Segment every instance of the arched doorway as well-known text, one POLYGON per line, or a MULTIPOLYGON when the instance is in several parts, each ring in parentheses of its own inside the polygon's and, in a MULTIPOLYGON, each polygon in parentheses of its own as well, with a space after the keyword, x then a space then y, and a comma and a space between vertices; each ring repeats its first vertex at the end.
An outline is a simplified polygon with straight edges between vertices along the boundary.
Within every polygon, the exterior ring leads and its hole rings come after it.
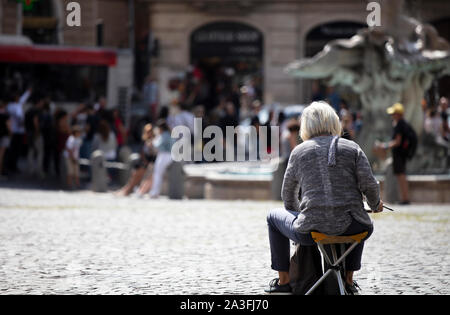
POLYGON ((367 27, 367 25, 360 23, 354 22, 338 21, 336 22, 326 23, 315 27, 309 31, 306 37, 305 54, 306 57, 311 57, 323 49, 323 48, 329 41, 337 39, 342 39, 349 38, 353 36, 357 33, 359 29, 367 27))
MULTIPOLYGON (((305 56, 309 58, 315 55, 322 50, 327 43, 333 40, 340 39, 347 39, 357 34, 358 30, 368 26, 359 22, 337 21, 335 22, 327 23, 317 26, 308 32, 305 42, 305 56)), ((342 106, 346 106, 354 113, 360 106, 358 95, 352 92, 350 88, 341 86, 331 87, 327 87, 325 80, 315 80, 306 85, 307 89, 305 95, 309 96, 308 101, 326 100, 339 113, 342 106)))
POLYGON ((211 109, 218 105, 222 98, 231 95, 233 91, 244 85, 253 87, 254 99, 261 99, 263 94, 263 34, 257 29, 244 23, 223 21, 225 22, 215 22, 204 25, 198 28, 191 33, 190 40, 190 61, 193 66, 195 71, 200 71, 202 78, 208 84, 209 94, 204 104, 207 109, 211 109))
POLYGON ((31 2, 29 6, 25 6, 23 12, 23 16, 22 33, 31 39, 34 44, 58 44, 59 40, 58 35, 58 7, 54 0, 40 0, 31 2))
MULTIPOLYGON (((430 24, 435 27, 440 37, 444 38, 444 39, 450 43, 450 16, 436 21, 430 24)), ((444 96, 450 99, 450 76, 447 75, 439 79, 437 83, 435 92, 437 97, 444 96)), ((433 101, 437 103, 437 99, 433 101)))

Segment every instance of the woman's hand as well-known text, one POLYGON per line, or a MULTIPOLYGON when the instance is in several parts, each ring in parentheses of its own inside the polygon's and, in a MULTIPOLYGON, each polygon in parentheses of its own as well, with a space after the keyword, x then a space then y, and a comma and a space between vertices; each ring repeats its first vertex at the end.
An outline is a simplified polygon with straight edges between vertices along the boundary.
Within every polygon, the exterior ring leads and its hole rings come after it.
POLYGON ((384 211, 383 210, 383 202, 380 198, 380 200, 379 204, 377 208, 374 212, 376 213, 384 211))

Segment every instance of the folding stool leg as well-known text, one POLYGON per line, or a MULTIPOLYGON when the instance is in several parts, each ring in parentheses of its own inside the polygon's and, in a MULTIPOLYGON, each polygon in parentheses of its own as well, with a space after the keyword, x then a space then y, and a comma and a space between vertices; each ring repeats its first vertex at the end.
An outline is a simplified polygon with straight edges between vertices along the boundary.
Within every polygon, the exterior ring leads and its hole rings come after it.
MULTIPOLYGON (((345 252, 345 244, 340 244, 340 255, 343 255, 345 252)), ((343 265, 343 270, 346 271, 346 266, 345 259, 342 261, 343 265)))
POLYGON ((334 269, 330 269, 324 274, 323 274, 321 278, 307 291, 305 295, 309 295, 322 283, 325 279, 333 270, 334 269))
MULTIPOLYGON (((337 269, 333 269, 334 272, 337 280, 338 282, 340 293, 341 295, 345 295, 345 289, 340 271, 340 269, 336 270, 337 269)), ((333 260, 333 266, 337 266, 339 263, 338 261, 342 260, 338 258, 336 250, 336 246, 335 244, 331 244, 331 249, 333 260)))
POLYGON ((356 243, 352 243, 352 245, 346 250, 344 254, 341 255, 339 259, 335 262, 336 266, 338 264, 345 259, 348 254, 359 244, 355 242, 356 243))
POLYGON ((342 295, 346 295, 344 284, 342 279, 340 271, 335 270, 334 269, 335 273, 338 283, 341 296, 342 295))
POLYGON ((336 250, 336 244, 329 244, 331 249, 331 259, 329 256, 322 243, 317 244, 320 250, 325 261, 329 264, 330 268, 323 275, 308 291, 305 295, 310 295, 324 280, 332 271, 335 275, 338 283, 339 289, 341 295, 346 295, 345 287, 341 273, 340 268, 336 271, 336 266, 338 266, 342 261, 344 265, 344 271, 345 269, 345 259, 348 254, 359 244, 355 242, 349 248, 345 250, 345 246, 342 246, 344 244, 341 244, 341 247, 340 257, 338 257, 336 250))
POLYGON ((330 259, 327 253, 327 252, 324 247, 322 243, 321 245, 320 242, 318 245, 324 259, 331 267, 333 264, 333 263, 330 259))

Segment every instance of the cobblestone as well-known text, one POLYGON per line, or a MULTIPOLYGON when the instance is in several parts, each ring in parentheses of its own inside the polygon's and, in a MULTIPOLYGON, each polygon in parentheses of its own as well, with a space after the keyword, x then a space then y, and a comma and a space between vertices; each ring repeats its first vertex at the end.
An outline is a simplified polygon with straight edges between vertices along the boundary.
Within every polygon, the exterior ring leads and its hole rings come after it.
MULTIPOLYGON (((267 210, 281 206, 279 202, 185 200, 180 201, 119 198, 109 194, 97 194, 89 192, 62 192, 38 190, 0 189, 0 294, 261 294, 268 281, 277 275, 270 268, 270 258, 266 222, 267 210)), ((450 205, 416 205, 412 206, 396 206, 396 211, 373 215, 375 226, 374 234, 366 243, 362 270, 354 275, 365 294, 450 294, 449 285, 450 272, 448 239, 449 231, 450 205)))

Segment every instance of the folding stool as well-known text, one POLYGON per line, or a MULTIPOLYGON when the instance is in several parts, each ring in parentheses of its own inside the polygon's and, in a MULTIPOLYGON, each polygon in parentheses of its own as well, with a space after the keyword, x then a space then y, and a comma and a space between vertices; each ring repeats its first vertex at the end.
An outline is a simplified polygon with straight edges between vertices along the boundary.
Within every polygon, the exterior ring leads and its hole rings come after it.
POLYGON ((317 232, 311 232, 311 235, 316 244, 317 244, 322 255, 329 266, 329 268, 322 276, 308 291, 305 295, 310 295, 324 280, 328 276, 333 273, 336 277, 341 295, 346 295, 345 286, 340 272, 345 272, 345 259, 348 254, 367 236, 368 232, 367 231, 359 234, 344 236, 332 236, 317 232), (341 253, 344 253, 339 257, 337 257, 336 245, 341 245, 341 253), (330 245, 332 257, 330 258, 324 246, 325 245, 330 245), (351 244, 349 248, 344 252, 344 244, 351 244))

